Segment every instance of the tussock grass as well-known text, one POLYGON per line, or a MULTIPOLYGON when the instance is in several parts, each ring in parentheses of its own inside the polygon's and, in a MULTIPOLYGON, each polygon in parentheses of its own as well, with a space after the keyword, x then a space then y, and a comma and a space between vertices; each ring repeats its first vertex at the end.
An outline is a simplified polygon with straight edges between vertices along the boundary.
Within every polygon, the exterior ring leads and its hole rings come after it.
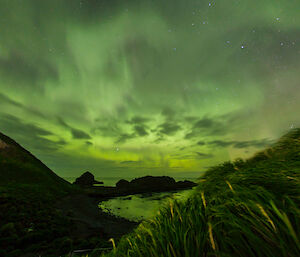
POLYGON ((300 256, 300 211, 299 207, 300 201, 300 129, 295 129, 279 140, 276 144, 245 161, 241 159, 231 162, 226 162, 218 166, 210 168, 201 179, 193 195, 185 201, 174 201, 160 210, 160 214, 154 218, 144 222, 132 233, 123 237, 111 253, 101 255, 108 257, 178 257, 182 256, 189 257, 199 256, 207 257, 211 256, 218 257, 264 257, 268 256, 277 257, 293 257, 300 256))

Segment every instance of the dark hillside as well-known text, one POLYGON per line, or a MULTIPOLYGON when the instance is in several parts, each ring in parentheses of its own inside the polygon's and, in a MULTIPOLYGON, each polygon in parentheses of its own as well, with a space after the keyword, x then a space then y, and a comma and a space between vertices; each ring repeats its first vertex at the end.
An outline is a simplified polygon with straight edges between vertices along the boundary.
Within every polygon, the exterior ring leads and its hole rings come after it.
POLYGON ((6 185, 10 184, 15 185, 16 183, 20 184, 35 185, 44 186, 45 190, 50 189, 61 191, 70 187, 69 183, 58 176, 39 160, 32 155, 32 154, 10 138, 1 133, 0 134, 0 185, 6 185))
POLYGON ((70 184, 58 176, 39 160, 12 139, 0 133, 0 257, 6 257, 35 256, 39 253, 50 252, 54 253, 68 251, 71 246, 69 235, 72 224, 69 218, 64 216, 60 211, 54 208, 55 202, 63 196, 76 191, 70 184))

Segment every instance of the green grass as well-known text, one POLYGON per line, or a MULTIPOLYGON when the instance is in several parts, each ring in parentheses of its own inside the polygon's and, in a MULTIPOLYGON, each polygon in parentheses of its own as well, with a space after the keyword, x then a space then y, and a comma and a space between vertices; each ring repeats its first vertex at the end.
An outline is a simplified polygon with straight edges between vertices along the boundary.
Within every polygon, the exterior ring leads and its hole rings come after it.
POLYGON ((45 188, 42 190, 56 194, 63 193, 72 190, 70 184, 66 181, 58 176, 44 164, 29 152, 12 139, 0 133, 0 140, 7 144, 8 148, 0 149, 0 186, 11 187, 15 188, 15 185, 27 185, 27 187, 31 185, 33 186, 38 185, 45 188))
POLYGON ((218 166, 209 169, 203 177, 199 180, 199 184, 191 197, 184 202, 180 201, 174 201, 164 207, 154 219, 143 222, 133 233, 123 237, 114 250, 107 254, 101 255, 107 257, 153 257, 178 257, 182 256, 189 257, 196 256, 235 257, 280 257, 284 256, 291 257, 300 256, 300 129, 294 129, 275 144, 246 161, 239 159, 233 162, 226 162, 218 166))
POLYGON ((54 208, 55 202, 60 198, 75 191, 72 185, 60 178, 40 161, 13 140, 6 136, 0 133, 0 139, 10 146, 4 149, 0 149, 0 257, 18 257, 27 254, 34 254, 38 257, 38 253, 50 253, 46 256, 56 256, 58 252, 66 253, 71 249, 72 245, 69 236, 69 229, 72 225, 70 219, 54 208))

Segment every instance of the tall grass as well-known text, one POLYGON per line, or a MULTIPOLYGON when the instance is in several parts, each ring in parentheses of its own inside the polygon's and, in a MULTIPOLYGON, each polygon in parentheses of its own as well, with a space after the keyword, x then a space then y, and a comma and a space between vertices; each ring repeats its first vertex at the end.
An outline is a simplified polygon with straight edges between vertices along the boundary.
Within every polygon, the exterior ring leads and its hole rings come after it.
POLYGON ((207 257, 211 256, 218 257, 293 257, 300 256, 300 130, 296 128, 271 147, 259 153, 249 160, 244 161, 240 159, 232 163, 227 162, 208 170, 201 179, 193 195, 185 201, 174 201, 165 206, 155 218, 144 222, 132 233, 122 238, 115 248, 110 253, 101 255, 108 257, 163 257, 178 257, 182 256, 189 257, 199 256, 207 257))

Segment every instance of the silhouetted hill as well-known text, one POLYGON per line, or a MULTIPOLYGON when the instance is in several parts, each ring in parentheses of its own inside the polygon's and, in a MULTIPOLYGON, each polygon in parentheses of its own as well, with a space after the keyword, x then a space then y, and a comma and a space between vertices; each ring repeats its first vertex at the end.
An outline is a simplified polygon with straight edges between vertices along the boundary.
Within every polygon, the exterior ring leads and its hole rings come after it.
MULTIPOLYGON (((39 160, 13 140, 0 132, 0 257, 5 256, 17 257, 24 256, 38 256, 40 252, 44 252, 49 247, 55 252, 64 250, 65 245, 55 243, 49 246, 49 239, 52 243, 57 237, 63 242, 63 238, 69 235, 69 229, 71 225, 70 219, 61 214, 55 207, 55 202, 62 197, 74 191, 70 184, 58 176, 39 160)), ((67 242, 67 249, 70 247, 67 242)))
POLYGON ((74 186, 59 177, 38 159, 12 139, 0 133, 0 257, 26 257, 37 256, 50 257, 63 256, 74 249, 83 248, 83 249, 95 247, 101 240, 101 246, 107 246, 112 233, 114 236, 123 234, 133 228, 136 224, 123 219, 119 219, 107 214, 100 212, 97 201, 88 197, 84 190, 79 187, 74 186))
POLYGON ((0 133, 0 185, 16 184, 20 184, 35 185, 43 186, 46 191, 47 187, 49 190, 54 189, 59 190, 69 188, 70 184, 66 181, 58 176, 39 160, 35 157, 28 151, 21 146, 16 142, 4 134, 0 133))

